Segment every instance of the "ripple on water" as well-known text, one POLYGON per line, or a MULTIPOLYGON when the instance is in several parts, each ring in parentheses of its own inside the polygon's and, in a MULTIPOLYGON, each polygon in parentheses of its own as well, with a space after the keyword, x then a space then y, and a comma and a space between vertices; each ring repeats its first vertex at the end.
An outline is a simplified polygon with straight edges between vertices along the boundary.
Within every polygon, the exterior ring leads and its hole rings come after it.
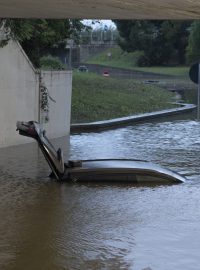
POLYGON ((187 176, 189 180, 185 184, 170 186, 139 187, 130 185, 126 186, 59 184, 48 178, 49 169, 43 157, 38 151, 36 144, 1 149, 0 156, 0 213, 1 217, 0 226, 1 233, 0 238, 0 268, 5 270, 38 269, 58 270, 63 269, 127 269, 140 270, 148 266, 154 269, 199 270, 200 228, 199 222, 200 218, 199 210, 200 200, 199 192, 200 184, 199 147, 200 122, 186 120, 182 121, 167 122, 136 125, 98 133, 88 133, 71 136, 71 158, 77 159, 100 158, 130 158, 145 159, 166 166, 187 176))

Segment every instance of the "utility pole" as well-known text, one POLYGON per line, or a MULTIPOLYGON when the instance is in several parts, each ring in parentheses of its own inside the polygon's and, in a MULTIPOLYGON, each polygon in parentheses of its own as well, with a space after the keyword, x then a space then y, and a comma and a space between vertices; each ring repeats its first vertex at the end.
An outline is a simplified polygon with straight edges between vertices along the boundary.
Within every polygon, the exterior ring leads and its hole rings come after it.
POLYGON ((73 39, 68 39, 67 42, 66 48, 69 49, 69 53, 68 66, 71 71, 72 67, 72 52, 74 41, 73 39))

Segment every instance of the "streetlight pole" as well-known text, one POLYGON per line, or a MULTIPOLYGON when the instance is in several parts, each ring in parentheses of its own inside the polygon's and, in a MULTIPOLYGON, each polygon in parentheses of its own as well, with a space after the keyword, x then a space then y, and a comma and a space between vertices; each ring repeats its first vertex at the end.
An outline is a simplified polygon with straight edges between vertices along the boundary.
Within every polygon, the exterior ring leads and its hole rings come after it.
POLYGON ((67 44, 66 48, 69 49, 69 57, 68 64, 70 71, 72 68, 72 52, 74 40, 73 39, 69 39, 67 40, 67 44))

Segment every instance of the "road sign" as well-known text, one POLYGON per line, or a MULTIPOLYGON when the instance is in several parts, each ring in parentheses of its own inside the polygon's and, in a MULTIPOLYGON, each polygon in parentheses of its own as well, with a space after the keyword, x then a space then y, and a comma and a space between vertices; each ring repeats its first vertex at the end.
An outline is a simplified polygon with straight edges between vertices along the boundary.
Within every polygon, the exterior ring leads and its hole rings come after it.
POLYGON ((198 62, 194 64, 193 64, 190 69, 189 72, 189 76, 192 81, 197 84, 198 84, 199 76, 199 64, 198 62))

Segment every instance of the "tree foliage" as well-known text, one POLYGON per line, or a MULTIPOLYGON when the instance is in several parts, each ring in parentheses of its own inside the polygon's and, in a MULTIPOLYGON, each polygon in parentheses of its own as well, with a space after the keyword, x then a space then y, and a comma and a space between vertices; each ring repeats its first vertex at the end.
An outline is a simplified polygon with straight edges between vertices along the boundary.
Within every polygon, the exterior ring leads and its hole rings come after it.
POLYGON ((58 57, 54 57, 50 55, 46 56, 44 56, 40 58, 40 67, 44 70, 62 70, 66 69, 66 68, 63 63, 62 63, 58 57))
POLYGON ((72 37, 77 43, 78 41, 79 33, 84 26, 80 20, 58 19, 60 20, 46 19, 8 19, 0 21, 4 21, 4 29, 10 29, 9 38, 13 38, 19 41, 24 49, 31 60, 37 68, 39 65, 39 60, 46 52, 48 50, 53 47, 62 47, 66 45, 67 38, 72 37))
POLYGON ((189 40, 187 48, 187 62, 190 63, 195 61, 199 61, 200 59, 200 21, 198 20, 196 21, 194 21, 191 26, 189 40))
POLYGON ((143 58, 140 60, 142 65, 155 65, 168 64, 175 61, 180 64, 184 64, 185 49, 187 44, 188 36, 188 28, 190 25, 190 21, 186 21, 154 20, 150 21, 128 20, 127 21, 121 20, 115 20, 120 36, 119 43, 122 49, 128 52, 139 50, 144 52, 143 58))

